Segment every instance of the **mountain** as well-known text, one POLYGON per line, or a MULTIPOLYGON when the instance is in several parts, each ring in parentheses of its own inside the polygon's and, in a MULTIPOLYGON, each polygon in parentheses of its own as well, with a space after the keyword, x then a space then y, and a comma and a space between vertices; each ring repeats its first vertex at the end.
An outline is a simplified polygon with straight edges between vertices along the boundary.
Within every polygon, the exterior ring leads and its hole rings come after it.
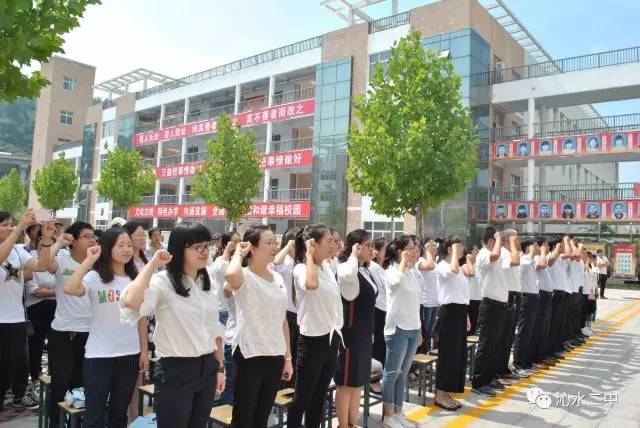
POLYGON ((18 99, 13 104, 5 102, 0 102, 0 151, 5 152, 9 152, 15 155, 31 155, 32 149, 36 101, 27 99, 18 99))

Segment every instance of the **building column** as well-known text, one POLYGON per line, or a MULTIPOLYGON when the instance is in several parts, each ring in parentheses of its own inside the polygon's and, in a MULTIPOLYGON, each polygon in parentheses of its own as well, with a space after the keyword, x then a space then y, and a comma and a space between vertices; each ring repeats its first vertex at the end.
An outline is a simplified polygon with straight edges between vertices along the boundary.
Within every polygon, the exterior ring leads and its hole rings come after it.
MULTIPOLYGON (((184 189, 184 184, 185 180, 184 176, 179 178, 178 195, 178 205, 181 205, 183 203, 184 189)), ((190 99, 185 97, 184 105, 183 124, 187 124, 190 107, 190 99)), ((181 154, 181 159, 180 163, 184 164, 185 160, 185 156, 187 152, 187 137, 182 137, 181 154)), ((182 222, 183 220, 182 218, 178 218, 178 222, 182 222)))
MULTIPOLYGON (((264 173, 263 186, 263 202, 269 202, 269 197, 271 173, 270 169, 265 169, 264 173)), ((265 155, 269 154, 271 150, 270 146, 272 141, 273 126, 273 122, 267 122, 267 132, 265 144, 265 155)), ((273 97, 275 90, 275 76, 271 75, 269 79, 268 106, 271 107, 273 104, 273 97)), ((262 225, 268 225, 268 218, 263 216, 262 221, 262 225)))
POLYGON ((241 100, 241 84, 237 83, 235 87, 234 109, 234 114, 238 114, 241 100))
MULTIPOLYGON (((163 146, 163 141, 160 141, 157 146, 156 167, 161 167, 161 161, 163 146)), ((160 180, 156 179, 155 187, 154 200, 154 205, 158 206, 159 202, 160 184, 160 180)), ((160 112, 159 127, 162 128, 162 124, 164 120, 166 111, 166 107, 163 103, 160 107, 161 108, 160 112)), ((152 223, 153 227, 158 227, 158 218, 154 216, 152 223)))
MULTIPOLYGON (((527 198, 530 202, 534 200, 535 192, 534 193, 535 170, 535 160, 531 157, 527 162, 527 198)), ((532 97, 528 99, 528 109, 527 122, 528 138, 530 139, 534 137, 535 105, 535 99, 532 97)), ((529 221, 526 229, 528 233, 533 233, 534 229, 534 225, 533 222, 529 221)), ((530 212, 529 215, 534 214, 530 212)))

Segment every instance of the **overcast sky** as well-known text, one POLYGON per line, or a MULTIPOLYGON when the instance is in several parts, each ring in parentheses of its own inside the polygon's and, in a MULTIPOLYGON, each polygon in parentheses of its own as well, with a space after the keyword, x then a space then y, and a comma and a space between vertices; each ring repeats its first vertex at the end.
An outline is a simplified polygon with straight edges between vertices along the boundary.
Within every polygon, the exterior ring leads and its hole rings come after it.
MULTIPOLYGON (((141 67, 178 78, 278 47, 344 27, 346 23, 319 5, 321 0, 203 0, 102 0, 102 5, 89 7, 78 28, 66 36, 64 57, 96 66, 96 83, 141 67)), ((640 45, 640 0, 617 0, 609 2, 598 0, 504 0, 507 5, 550 55, 556 59, 640 45)), ((640 113, 640 100, 595 105, 601 115, 640 113)), ((621 165, 621 182, 640 181, 640 163, 621 165)), ((374 18, 389 16, 391 1, 365 9, 374 18)), ((426 0, 398 0, 401 12, 432 1, 426 0)))

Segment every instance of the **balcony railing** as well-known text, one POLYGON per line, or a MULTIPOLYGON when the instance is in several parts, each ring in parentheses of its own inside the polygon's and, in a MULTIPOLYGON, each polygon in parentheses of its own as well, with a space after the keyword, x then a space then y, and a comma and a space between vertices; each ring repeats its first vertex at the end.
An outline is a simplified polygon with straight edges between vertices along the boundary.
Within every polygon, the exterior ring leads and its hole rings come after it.
POLYGON ((146 158, 143 160, 143 164, 146 168, 148 166, 155 167, 156 165, 156 158, 146 158))
POLYGON ((303 88, 288 92, 274 94, 273 101, 273 105, 278 105, 306 99, 313 98, 315 94, 315 87, 309 87, 307 88, 303 88))
POLYGON ((185 156, 184 163, 195 163, 204 161, 204 160, 206 156, 206 152, 196 152, 194 153, 186 153, 185 156))
POLYGON ((185 114, 181 113, 173 116, 165 117, 163 121, 162 128, 165 128, 177 125, 179 125, 183 124, 184 120, 184 115, 185 114))
MULTIPOLYGON (((270 148, 270 153, 284 152, 289 151, 309 149, 312 147, 312 136, 307 138, 302 138, 289 140, 277 141, 272 141, 270 148)), ((266 149, 266 142, 260 142, 256 144, 257 152, 264 153, 266 149)))
POLYGON ((310 200, 311 189, 307 188, 300 188, 296 189, 285 189, 269 190, 269 201, 305 201, 310 200))
POLYGON ((267 106, 268 102, 267 96, 266 94, 260 97, 247 100, 240 103, 239 107, 239 111, 242 112, 250 111, 262 108, 267 106))
POLYGON ((226 113, 230 115, 234 113, 234 104, 227 105, 200 111, 191 113, 188 116, 188 123, 205 120, 218 117, 223 113, 226 113))
POLYGON ((306 51, 321 47, 323 38, 322 36, 318 36, 259 54, 201 72, 164 84, 153 87, 136 93, 136 99, 140 99, 201 81, 210 79, 263 63, 275 60, 306 51))
POLYGON ((153 195, 145 195, 147 196, 142 196, 141 204, 144 205, 154 205, 155 203, 155 196, 153 195))
POLYGON ((162 157, 160 159, 160 166, 170 166, 177 165, 181 163, 181 155, 174 155, 176 156, 172 156, 162 157))
MULTIPOLYGON (((561 185, 534 185, 534 200, 539 201, 572 201, 583 200, 587 201, 594 200, 635 200, 640 199, 640 183, 603 183, 599 184, 561 185)), ((526 185, 521 187, 506 187, 496 188, 492 190, 492 201, 524 201, 528 200, 528 189, 526 185)))
POLYGON ((376 20, 369 23, 369 33, 373 33, 390 29, 399 26, 404 25, 409 23, 410 17, 410 12, 404 12, 399 14, 398 14, 376 20))
POLYGON ((158 204, 161 205, 166 205, 177 204, 178 202, 178 195, 162 195, 162 194, 158 196, 158 204))
POLYGON ((190 193, 186 193, 184 194, 183 195, 183 204, 204 204, 204 200, 197 198, 191 194, 190 193))
POLYGON ((630 63, 640 62, 640 46, 622 49, 602 52, 556 60, 499 70, 495 70, 491 72, 480 73, 471 77, 471 86, 477 86, 486 85, 490 82, 493 84, 525 79, 534 78, 582 70, 599 68, 630 63))
POLYGON ((140 133, 145 132, 158 130, 160 127, 160 121, 158 120, 159 121, 149 122, 141 122, 137 124, 136 129, 135 128, 136 133, 140 133))
MULTIPOLYGON (((617 132, 640 129, 640 113, 619 115, 552 122, 548 122, 534 123, 534 138, 574 135, 590 134, 604 132, 617 132)), ((522 125, 520 126, 505 127, 490 129, 484 129, 485 135, 489 135, 492 141, 508 141, 528 138, 528 125, 522 125)))

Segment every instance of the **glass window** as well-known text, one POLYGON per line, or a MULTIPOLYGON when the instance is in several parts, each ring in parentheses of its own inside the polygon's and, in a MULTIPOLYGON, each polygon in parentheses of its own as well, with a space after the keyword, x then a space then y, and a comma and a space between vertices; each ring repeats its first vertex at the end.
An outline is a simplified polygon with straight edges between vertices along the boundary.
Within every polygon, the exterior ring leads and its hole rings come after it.
POLYGON ((72 78, 70 77, 64 76, 63 81, 63 89, 72 92, 76 90, 77 83, 77 79, 72 78))
POLYGON ((338 66, 337 67, 337 71, 336 80, 339 81, 345 81, 350 80, 351 76, 351 69, 350 64, 342 64, 338 66))
POLYGON ((329 67, 323 70, 323 85, 326 85, 331 84, 336 82, 336 68, 334 65, 333 67, 329 67))
POLYGON ((333 101, 335 98, 336 85, 326 85, 322 87, 321 96, 323 101, 333 101))
POLYGON ((327 101, 329 102, 323 102, 321 105, 320 114, 320 118, 323 119, 334 117, 335 109, 335 105, 336 103, 332 101, 327 101))
POLYGON ((449 47, 451 54, 453 58, 461 57, 470 55, 470 39, 467 35, 467 37, 459 37, 450 39, 449 47))
POLYGON ((346 98, 345 99, 337 100, 335 103, 335 115, 338 116, 349 115, 350 111, 349 112, 350 104, 350 99, 346 98))
POLYGON ((101 137, 103 138, 110 137, 114 135, 114 130, 115 120, 109 120, 111 121, 107 121, 103 122, 102 127, 102 132, 101 137))
POLYGON ((73 119, 73 114, 72 112, 64 111, 60 111, 59 119, 60 123, 71 125, 72 125, 73 119))
POLYGON ((341 82, 336 84, 335 87, 335 98, 337 99, 346 98, 350 98, 351 94, 351 84, 350 80, 345 82, 341 82))

